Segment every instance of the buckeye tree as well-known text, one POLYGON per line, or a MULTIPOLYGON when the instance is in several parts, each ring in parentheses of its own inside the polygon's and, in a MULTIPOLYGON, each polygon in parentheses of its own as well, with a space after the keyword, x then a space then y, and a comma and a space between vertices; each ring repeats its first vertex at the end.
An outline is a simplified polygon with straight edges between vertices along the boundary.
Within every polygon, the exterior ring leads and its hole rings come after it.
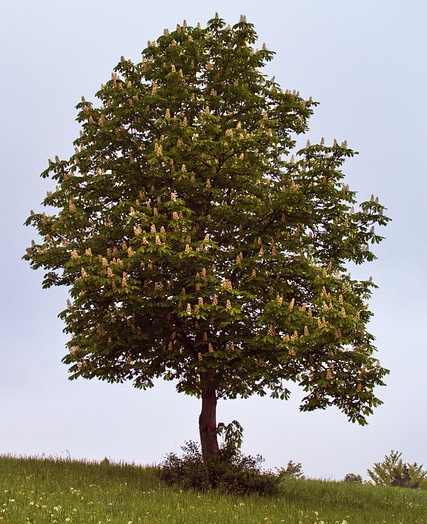
POLYGON ((59 315, 64 321, 69 351, 62 361, 69 366, 70 378, 96 378, 112 382, 132 381, 135 388, 150 389, 158 377, 175 382, 177 391, 202 398, 199 428, 204 460, 208 460, 218 453, 216 411, 217 399, 266 395, 287 400, 291 381, 305 390, 301 411, 337 406, 351 421, 366 424, 366 418, 381 401, 373 393, 387 373, 375 357, 374 337, 366 330, 371 314, 367 304, 374 282, 352 279, 347 264, 375 260, 371 245, 382 240, 373 227, 389 222, 377 197, 357 204, 356 195, 344 182, 343 162, 356 153, 344 143, 315 143, 296 150, 296 137, 308 131, 308 121, 317 103, 294 91, 284 90, 262 70, 275 54, 264 46, 255 48, 257 34, 243 16, 232 28, 216 15, 205 27, 182 24, 148 44, 137 63, 123 57, 107 82, 100 87, 94 103, 83 99, 77 106, 81 131, 70 159, 53 159, 41 176, 53 180, 55 187, 42 202, 51 213, 31 213, 25 223, 34 226, 40 235, 24 256, 34 269, 44 268, 43 287, 68 286, 71 301, 59 315))

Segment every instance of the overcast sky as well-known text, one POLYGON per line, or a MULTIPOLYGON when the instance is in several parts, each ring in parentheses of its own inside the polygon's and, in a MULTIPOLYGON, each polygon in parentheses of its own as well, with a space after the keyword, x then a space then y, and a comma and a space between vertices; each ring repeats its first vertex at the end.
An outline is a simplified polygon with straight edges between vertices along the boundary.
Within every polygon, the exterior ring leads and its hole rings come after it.
POLYGON ((425 1, 362 0, 354 3, 335 0, 253 1, 249 0, 157 2, 98 0, 54 1, 0 0, 0 94, 1 106, 0 153, 2 164, 0 224, 2 235, 0 270, 3 278, 0 321, 1 395, 0 453, 51 455, 120 460, 154 463, 189 439, 198 439, 197 419, 200 402, 176 393, 173 385, 160 383, 148 392, 133 390, 129 384, 113 385, 92 381, 67 381, 67 369, 60 361, 66 340, 57 313, 64 307, 66 289, 41 290, 41 273, 32 271, 20 258, 36 233, 22 225, 30 209, 38 210, 49 183, 38 176, 55 154, 65 158, 73 153, 72 142, 78 133, 75 106, 82 95, 92 101, 94 92, 107 80, 121 55, 137 60, 147 41, 157 38, 166 26, 171 29, 185 18, 189 24, 204 23, 217 12, 229 23, 235 23, 243 12, 255 26, 262 42, 277 53, 268 70, 285 89, 296 89, 320 102, 311 123, 310 140, 347 140, 360 154, 346 164, 347 181, 363 200, 377 194, 393 221, 381 231, 386 238, 375 251, 379 260, 356 269, 359 277, 372 275, 378 287, 370 304, 375 314, 370 326, 383 364, 391 370, 386 387, 377 391, 384 402, 363 429, 350 423, 335 409, 307 414, 298 412, 298 394, 288 402, 263 398, 219 402, 219 421, 239 420, 245 428, 245 452, 261 453, 271 466, 285 465, 289 459, 302 462, 307 475, 326 478, 342 478, 346 472, 366 473, 366 468, 392 449, 402 450, 406 459, 427 464, 426 371, 426 283, 427 251, 425 239, 426 189, 426 104, 427 80, 425 23, 427 11, 425 1))

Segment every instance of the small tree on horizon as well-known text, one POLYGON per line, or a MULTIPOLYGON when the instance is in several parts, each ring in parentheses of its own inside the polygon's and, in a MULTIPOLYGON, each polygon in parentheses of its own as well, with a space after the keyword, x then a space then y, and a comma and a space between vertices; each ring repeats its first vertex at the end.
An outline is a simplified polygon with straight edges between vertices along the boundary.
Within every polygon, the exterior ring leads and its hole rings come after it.
POLYGON ((404 487, 417 489, 423 481, 427 480, 427 471, 424 470, 422 465, 415 463, 411 464, 407 463, 402 460, 402 453, 397 451, 392 450, 382 461, 374 464, 372 469, 368 469, 368 474, 371 480, 375 485, 382 486, 404 487))
POLYGON ((81 133, 74 143, 76 152, 68 159, 55 158, 41 175, 57 183, 53 192, 49 192, 41 204, 58 210, 53 214, 31 212, 25 223, 36 228, 42 239, 28 248, 25 257, 33 267, 46 269, 42 287, 68 286, 71 300, 59 316, 65 323, 69 351, 62 361, 69 366, 70 379, 94 377, 111 382, 132 381, 136 388, 151 388, 156 377, 176 382, 177 391, 203 399, 199 427, 204 461, 218 455, 216 408, 218 399, 271 394, 273 398, 289 399, 288 382, 299 384, 305 392, 300 410, 309 411, 335 405, 353 422, 363 423, 381 401, 373 394, 387 372, 374 357, 373 337, 367 330, 372 282, 352 279, 345 264, 375 260, 369 245, 383 240, 372 227, 389 222, 377 197, 356 205, 356 193, 343 183, 342 163, 356 153, 345 144, 309 144, 295 152, 296 136, 305 133, 316 101, 303 99, 298 92, 284 90, 261 69, 275 54, 264 46, 255 49, 256 32, 243 16, 232 28, 216 15, 205 27, 181 25, 150 43, 137 64, 123 57, 110 78, 96 94, 97 104, 83 99, 77 106, 81 133))

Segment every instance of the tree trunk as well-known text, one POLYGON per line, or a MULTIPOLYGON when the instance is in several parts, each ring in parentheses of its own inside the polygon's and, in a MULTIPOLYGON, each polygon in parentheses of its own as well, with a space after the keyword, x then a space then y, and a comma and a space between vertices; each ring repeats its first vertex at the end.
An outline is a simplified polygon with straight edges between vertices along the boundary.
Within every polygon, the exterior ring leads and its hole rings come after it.
POLYGON ((217 403, 216 391, 214 382, 211 377, 207 373, 201 376, 202 394, 202 408, 199 419, 199 429, 203 460, 206 463, 218 456, 219 449, 217 435, 216 409, 217 403))

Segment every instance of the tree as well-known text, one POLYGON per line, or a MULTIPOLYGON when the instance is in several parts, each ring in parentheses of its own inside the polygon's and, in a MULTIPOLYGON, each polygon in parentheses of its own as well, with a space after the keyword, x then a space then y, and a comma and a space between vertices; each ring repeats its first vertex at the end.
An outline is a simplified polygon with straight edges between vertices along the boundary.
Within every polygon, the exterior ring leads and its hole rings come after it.
POLYGON ((388 486, 414 488, 418 488, 423 480, 427 480, 427 471, 423 471, 423 466, 416 463, 404 463, 402 459, 402 453, 397 451, 392 450, 389 455, 386 455, 382 462, 375 463, 372 470, 368 469, 368 474, 375 485, 382 486, 388 486))
POLYGON ((218 399, 270 394, 283 400, 289 397, 288 381, 297 383, 307 392, 300 409, 309 410, 335 405, 352 420, 364 425, 367 417, 380 402, 373 391, 387 373, 374 356, 373 336, 366 329, 371 314, 367 304, 374 282, 352 279, 345 265, 348 261, 358 264, 377 258, 368 248, 382 239, 372 227, 388 223, 383 207, 374 196, 355 210, 356 194, 343 181, 342 163, 356 153, 345 144, 312 144, 295 151, 297 135, 305 133, 316 101, 303 99, 298 92, 283 89, 261 69, 275 54, 264 46, 255 50, 256 32, 243 16, 232 28, 216 15, 205 27, 189 27, 186 23, 150 42, 137 63, 123 57, 108 80, 96 94, 97 105, 83 99, 77 106, 81 133, 74 143, 76 152, 67 160, 55 158, 41 175, 57 184, 41 203, 56 210, 51 214, 32 212, 25 223, 37 228, 41 240, 28 248, 24 259, 45 271, 43 287, 68 286, 71 300, 60 314, 70 338, 63 362, 69 366, 70 379, 94 377, 111 382, 132 381, 137 388, 152 388, 155 378, 176 381, 177 391, 203 399, 199 425, 203 456, 206 461, 218 454, 216 408, 218 399))
POLYGON ((280 468, 278 471, 279 477, 283 479, 290 479, 288 478, 297 479, 304 479, 304 475, 302 465, 301 463, 296 463, 291 460, 288 463, 286 468, 280 468))
POLYGON ((358 483, 362 483, 363 481, 361 475, 353 473, 347 473, 344 478, 344 482, 358 483))

